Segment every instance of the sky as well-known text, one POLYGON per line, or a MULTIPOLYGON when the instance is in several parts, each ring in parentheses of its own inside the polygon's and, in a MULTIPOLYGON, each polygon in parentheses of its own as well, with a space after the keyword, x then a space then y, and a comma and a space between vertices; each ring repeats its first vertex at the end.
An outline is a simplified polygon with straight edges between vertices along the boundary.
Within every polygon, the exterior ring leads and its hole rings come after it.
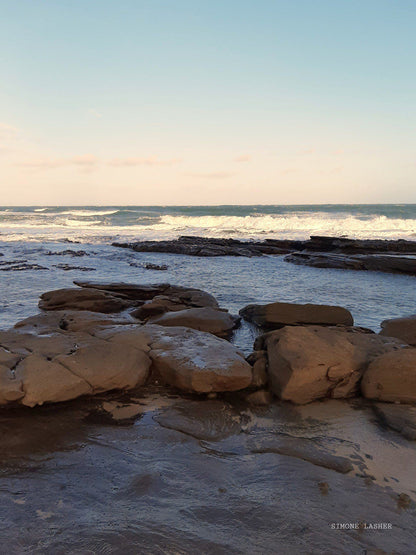
POLYGON ((21 0, 0 0, 0 205, 167 205, 356 203, 416 203, 416 1, 410 0, 21 0))

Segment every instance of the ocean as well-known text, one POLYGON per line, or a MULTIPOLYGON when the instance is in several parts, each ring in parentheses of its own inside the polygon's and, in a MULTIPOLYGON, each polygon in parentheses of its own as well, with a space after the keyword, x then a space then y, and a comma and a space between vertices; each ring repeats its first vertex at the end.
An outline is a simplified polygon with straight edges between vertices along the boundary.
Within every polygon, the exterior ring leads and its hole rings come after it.
POLYGON ((265 206, 261 205, 245 206, 117 206, 93 207, 89 206, 43 207, 5 207, 0 209, 0 237, 10 240, 35 240, 40 241, 67 236, 74 240, 96 242, 122 238, 153 239, 172 238, 181 235, 193 235, 247 239, 283 238, 304 239, 311 235, 332 235, 365 238, 395 238, 416 239, 416 204, 403 205, 329 205, 265 206))
MULTIPOLYGON (((416 205, 234 206, 167 207, 162 206, 48 207, 4 207, 0 209, 0 307, 0 329, 12 326, 17 320, 36 313, 39 294, 48 290, 71 286, 74 279, 91 279, 103 281, 123 281, 135 283, 166 282, 205 289, 217 297, 221 305, 235 313, 247 304, 278 301, 323 303, 341 305, 351 310, 357 324, 378 331, 381 320, 416 312, 415 278, 411 276, 332 269, 310 268, 288 264, 281 256, 266 256, 252 259, 227 257, 205 259, 162 253, 140 253, 111 246, 112 241, 174 238, 184 234, 212 237, 233 237, 243 239, 289 238, 304 239, 313 234, 365 238, 402 239, 416 239, 416 205), (145 263, 166 264, 168 271, 146 270, 145 263), (83 251, 80 256, 74 256, 66 250, 83 251)), ((247 352, 251 350, 253 336, 247 327, 236 333, 234 341, 247 352)))

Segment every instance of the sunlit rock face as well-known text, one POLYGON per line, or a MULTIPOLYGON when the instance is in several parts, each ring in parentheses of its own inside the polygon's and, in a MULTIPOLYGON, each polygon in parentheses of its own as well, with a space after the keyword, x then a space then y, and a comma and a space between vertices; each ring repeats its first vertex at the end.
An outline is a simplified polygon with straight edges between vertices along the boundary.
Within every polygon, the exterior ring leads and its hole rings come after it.
POLYGON ((281 399, 291 401, 297 404, 305 404, 324 397, 345 398, 354 396, 359 388, 359 382, 369 363, 382 354, 402 347, 401 341, 363 332, 359 329, 316 326, 287 326, 279 330, 270 332, 257 341, 258 348, 266 351, 268 372, 271 390, 281 399))
POLYGON ((416 315, 412 315, 404 317, 385 320, 381 323, 381 329, 380 334, 382 335, 394 337, 398 338, 412 346, 416 346, 416 315))
POLYGON ((361 385, 361 389, 363 396, 375 400, 391 402, 410 403, 416 403, 416 348, 407 348, 394 352, 389 352, 375 359, 370 365, 368 369, 365 373, 361 385))
POLYGON ((70 329, 81 328, 80 332, 61 329, 50 331, 51 322, 41 318, 39 324, 34 318, 19 328, 0 333, 0 404, 18 403, 29 406, 40 405, 44 403, 66 401, 83 395, 115 390, 132 390, 143 386, 151 375, 164 383, 188 392, 205 393, 243 389, 252 383, 252 369, 237 348, 230 343, 211 334, 183 327, 165 327, 154 325, 129 324, 109 325, 106 319, 81 318, 78 323, 75 316, 65 315, 64 320, 70 329), (48 331, 46 335, 28 333, 24 330, 37 327, 48 331))

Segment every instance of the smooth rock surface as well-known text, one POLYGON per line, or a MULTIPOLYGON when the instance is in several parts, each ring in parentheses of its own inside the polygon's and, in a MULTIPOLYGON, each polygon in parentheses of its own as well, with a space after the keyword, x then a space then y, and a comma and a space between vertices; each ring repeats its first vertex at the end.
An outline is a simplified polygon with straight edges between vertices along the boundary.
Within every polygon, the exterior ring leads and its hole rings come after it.
POLYGON ((413 346, 416 346, 416 314, 405 317, 385 320, 381 324, 381 328, 380 334, 382 335, 399 338, 406 343, 413 346))
POLYGON ((198 289, 167 284, 139 284, 117 283, 101 283, 85 281, 74 281, 75 284, 84 289, 95 289, 100 291, 104 291, 131 301, 144 301, 153 299, 158 296, 162 295, 168 298, 173 298, 177 303, 181 303, 188 307, 200 307, 209 306, 217 308, 218 304, 215 298, 207 292, 198 289))
POLYGON ((43 334, 54 333, 61 330, 66 331, 72 331, 72 332, 93 330, 100 326, 105 326, 129 324, 134 323, 135 319, 128 314, 106 314, 98 312, 93 312, 85 310, 67 310, 57 311, 46 311, 17 322, 14 327, 17 331, 39 334, 43 334))
POLYGON ((252 383, 252 369, 238 349, 227 341, 208 333, 183 327, 166 327, 147 324, 140 328, 133 326, 122 326, 120 330, 111 329, 100 331, 98 335, 112 341, 123 341, 127 344, 134 344, 146 337, 150 348, 149 355, 152 360, 152 372, 166 384, 185 391, 200 393, 206 393, 222 391, 233 391, 243 389, 252 383))
POLYGON ((171 312, 167 312, 160 316, 156 316, 150 319, 149 322, 163 326, 182 326, 214 334, 220 337, 227 337, 238 323, 239 319, 234 317, 227 312, 214 309, 209 306, 204 308, 194 308, 171 312))
POLYGON ((386 338, 373 334, 363 333, 353 328, 335 328, 316 326, 288 326, 283 329, 268 333, 258 342, 267 352, 269 382, 271 390, 280 398, 298 404, 305 404, 324 397, 347 398, 356 394, 361 377, 371 360, 384 353, 401 348, 400 342, 392 338, 386 338))
POLYGON ((387 403, 374 403, 373 409, 380 422, 385 426, 400 433, 404 437, 409 440, 416 440, 416 406, 402 405, 387 403))
POLYGON ((327 325, 353 325, 353 319, 351 314, 347 309, 337 306, 309 304, 300 304, 276 302, 264 305, 249 305, 240 310, 240 315, 246 320, 255 323, 256 325, 265 329, 275 329, 283 327, 286 325, 302 325, 306 324, 327 325))
POLYGON ((416 348, 408 347, 395 352, 389 352, 377 358, 370 364, 363 377, 361 384, 361 390, 363 395, 367 398, 380 401, 408 403, 416 403, 416 348))
POLYGON ((54 333, 49 330, 48 335, 40 335, 12 330, 0 333, 0 405, 16 403, 32 407, 36 405, 66 401, 83 395, 118 389, 126 390, 135 388, 144 384, 148 378, 151 361, 148 355, 149 348, 146 341, 138 342, 134 345, 127 345, 122 342, 118 344, 92 335, 83 331, 76 332, 60 330, 54 333))
POLYGON ((115 297, 108 292, 92 289, 68 288, 47 292, 41 295, 39 304, 39 308, 43 310, 64 310, 68 309, 81 310, 86 310, 95 312, 112 313, 120 311, 132 305, 128 301, 115 297))

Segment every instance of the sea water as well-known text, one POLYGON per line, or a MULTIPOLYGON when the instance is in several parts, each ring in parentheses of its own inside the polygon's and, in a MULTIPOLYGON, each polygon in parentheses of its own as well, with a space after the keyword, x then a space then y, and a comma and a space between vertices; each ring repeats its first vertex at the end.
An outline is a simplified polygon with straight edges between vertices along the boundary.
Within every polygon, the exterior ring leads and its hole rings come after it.
MULTIPOLYGON (((217 297, 221 305, 234 313, 249 303, 282 302, 306 302, 341 305, 351 310, 357 325, 368 327, 377 331, 382 320, 416 312, 415 277, 374 272, 313 268, 292 265, 279 256, 248 258, 232 257, 202 258, 160 253, 140 253, 111 246, 112 241, 174 238, 184 234, 211 237, 232 237, 242 239, 290 238, 305 239, 312 234, 366 238, 402 239, 416 240, 416 205, 323 205, 317 206, 227 206, 175 207, 5 207, 0 210, 0 311, 0 328, 7 328, 18 320, 36 313, 39 294, 49 290, 71 286, 73 280, 120 281, 135 283, 167 282, 204 289, 217 297), (4 263, 13 260, 24 263, 29 270, 8 270, 9 265, 4 263), (145 263, 166 264, 168 271, 146 270, 145 263), (85 255, 77 257, 59 254, 68 249, 85 251, 85 255), (35 264, 43 269, 29 269, 35 264)), ((246 351, 251 348, 252 339, 245 327, 234 339, 246 351)))

